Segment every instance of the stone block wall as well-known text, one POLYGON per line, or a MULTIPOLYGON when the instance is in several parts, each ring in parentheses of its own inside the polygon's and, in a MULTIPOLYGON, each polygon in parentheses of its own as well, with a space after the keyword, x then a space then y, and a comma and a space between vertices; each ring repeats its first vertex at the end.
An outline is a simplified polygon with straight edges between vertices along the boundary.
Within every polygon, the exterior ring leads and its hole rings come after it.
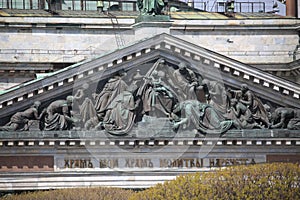
POLYGON ((117 28, 110 18, 72 18, 62 17, 58 18, 40 17, 3 17, 3 25, 0 29, 0 62, 3 64, 24 63, 24 71, 31 63, 40 64, 67 64, 76 63, 82 60, 98 56, 125 46, 129 46, 139 41, 161 33, 167 33, 182 39, 237 60, 241 62, 257 66, 276 65, 280 64, 283 66, 295 60, 298 56, 293 55, 297 50, 299 43, 299 38, 297 30, 298 21, 295 19, 288 19, 274 20, 270 19, 248 20, 184 20, 172 19, 167 22, 144 22, 136 23, 134 18, 119 18, 117 28), (119 41, 123 41, 121 46, 119 41))
POLYGON ((16 17, 14 18, 4 18, 8 26, 2 27, 0 45, 1 45, 0 58, 1 62, 31 62, 74 63, 92 56, 99 55, 118 48, 116 37, 121 37, 127 45, 163 32, 173 35, 185 40, 195 43, 212 51, 215 51, 245 63, 257 64, 266 63, 287 63, 293 61, 293 52, 298 44, 299 39, 296 28, 291 27, 297 25, 297 20, 285 20, 285 23, 274 20, 230 20, 198 20, 194 21, 190 20, 185 21, 177 20, 166 22, 135 24, 133 19, 123 19, 118 24, 123 27, 118 29, 112 26, 112 22, 107 19, 98 19, 88 18, 84 20, 80 19, 56 18, 58 19, 37 18, 25 19, 16 17))

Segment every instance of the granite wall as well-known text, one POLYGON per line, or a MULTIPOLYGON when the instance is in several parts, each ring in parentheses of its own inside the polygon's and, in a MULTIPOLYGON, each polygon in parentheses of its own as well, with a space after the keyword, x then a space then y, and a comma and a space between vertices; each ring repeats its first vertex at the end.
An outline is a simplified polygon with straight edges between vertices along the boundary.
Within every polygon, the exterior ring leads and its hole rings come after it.
POLYGON ((117 40, 123 40, 126 46, 143 39, 164 32, 192 42, 208 49, 225 55, 245 63, 256 64, 269 64, 288 63, 293 61, 293 55, 299 42, 299 38, 296 27, 298 22, 294 19, 280 19, 244 20, 172 20, 168 22, 144 23, 135 24, 134 19, 119 19, 119 26, 117 29, 109 19, 77 18, 55 18, 29 17, 25 18, 13 17, 2 18, 5 25, 1 27, 0 38, 0 47, 1 45, 0 58, 1 62, 5 62, 12 63, 16 62, 43 63, 74 63, 84 59, 99 55, 109 51, 114 50, 119 47, 117 40))

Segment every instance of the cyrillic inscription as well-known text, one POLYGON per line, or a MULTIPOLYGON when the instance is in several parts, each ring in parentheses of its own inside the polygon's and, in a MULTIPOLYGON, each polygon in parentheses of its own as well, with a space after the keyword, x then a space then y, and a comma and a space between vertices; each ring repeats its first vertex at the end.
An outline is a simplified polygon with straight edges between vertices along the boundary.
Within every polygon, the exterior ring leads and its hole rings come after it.
POLYGON ((167 158, 163 159, 162 158, 158 159, 142 158, 112 158, 108 159, 102 158, 98 160, 96 159, 64 159, 64 168, 111 168, 109 169, 118 168, 192 168, 215 167, 220 167, 237 165, 241 165, 256 164, 254 158, 183 158, 171 159, 167 158))
POLYGON ((192 168, 196 167, 199 168, 203 167, 203 159, 185 158, 183 159, 160 159, 160 167, 163 168, 170 168, 175 167, 180 168, 184 167, 188 168, 192 168))
POLYGON ((65 165, 64 163, 64 168, 94 168, 94 166, 90 159, 65 159, 64 161, 65 165))
POLYGON ((209 167, 221 167, 226 166, 241 165, 254 164, 256 163, 254 159, 240 158, 229 159, 225 159, 221 158, 223 159, 209 159, 209 167))
POLYGON ((126 162, 125 167, 130 168, 144 168, 148 167, 149 168, 153 168, 153 161, 152 163, 151 159, 126 159, 126 162))
POLYGON ((118 159, 100 159, 99 164, 100 168, 118 168, 119 166, 118 159))

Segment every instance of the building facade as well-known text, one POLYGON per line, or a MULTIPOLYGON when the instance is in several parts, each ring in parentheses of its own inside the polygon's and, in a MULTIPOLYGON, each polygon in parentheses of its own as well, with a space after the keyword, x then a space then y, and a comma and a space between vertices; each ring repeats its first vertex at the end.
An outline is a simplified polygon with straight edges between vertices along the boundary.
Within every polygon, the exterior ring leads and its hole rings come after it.
POLYGON ((80 11, 64 10, 58 11, 56 16, 44 10, 25 10, 1 9, 1 15, 2 21, 0 62, 2 75, 1 82, 1 90, 6 89, 23 82, 34 79, 36 73, 46 73, 58 70, 85 59, 100 55, 118 48, 132 44, 142 39, 150 37, 160 33, 167 33, 197 44, 201 46, 251 65, 256 66, 263 70, 271 72, 295 82, 299 82, 297 67, 299 41, 298 19, 293 17, 282 17, 268 13, 235 13, 235 17, 229 17, 221 13, 214 13, 197 11, 191 12, 169 12, 171 20, 158 27, 150 23, 148 27, 141 27, 134 21, 138 15, 138 11, 121 12, 115 11, 99 13, 95 11, 80 11))
POLYGON ((208 171, 221 167, 271 162, 300 162, 299 144, 300 103, 299 69, 299 19, 295 17, 274 15, 274 13, 235 13, 229 16, 224 13, 210 13, 197 10, 170 12, 162 16, 148 16, 151 20, 138 21, 139 12, 111 11, 107 12, 62 10, 27 10, 1 9, 0 54, 0 78, 2 89, 0 97, 0 172, 0 190, 54 189, 71 187, 108 186, 131 188, 143 188, 175 178, 179 174, 208 171))

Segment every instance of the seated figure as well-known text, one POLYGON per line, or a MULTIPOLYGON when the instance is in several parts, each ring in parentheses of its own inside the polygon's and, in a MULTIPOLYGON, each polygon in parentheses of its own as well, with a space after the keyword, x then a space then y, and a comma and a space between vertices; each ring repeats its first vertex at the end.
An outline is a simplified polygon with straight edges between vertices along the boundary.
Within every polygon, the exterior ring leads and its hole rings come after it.
POLYGON ((148 79, 148 83, 146 86, 147 90, 146 88, 144 95, 143 96, 143 105, 144 111, 146 114, 156 109, 160 110, 164 115, 168 116, 171 111, 174 105, 174 96, 171 89, 164 83, 158 75, 158 71, 154 70, 151 75, 148 79))

